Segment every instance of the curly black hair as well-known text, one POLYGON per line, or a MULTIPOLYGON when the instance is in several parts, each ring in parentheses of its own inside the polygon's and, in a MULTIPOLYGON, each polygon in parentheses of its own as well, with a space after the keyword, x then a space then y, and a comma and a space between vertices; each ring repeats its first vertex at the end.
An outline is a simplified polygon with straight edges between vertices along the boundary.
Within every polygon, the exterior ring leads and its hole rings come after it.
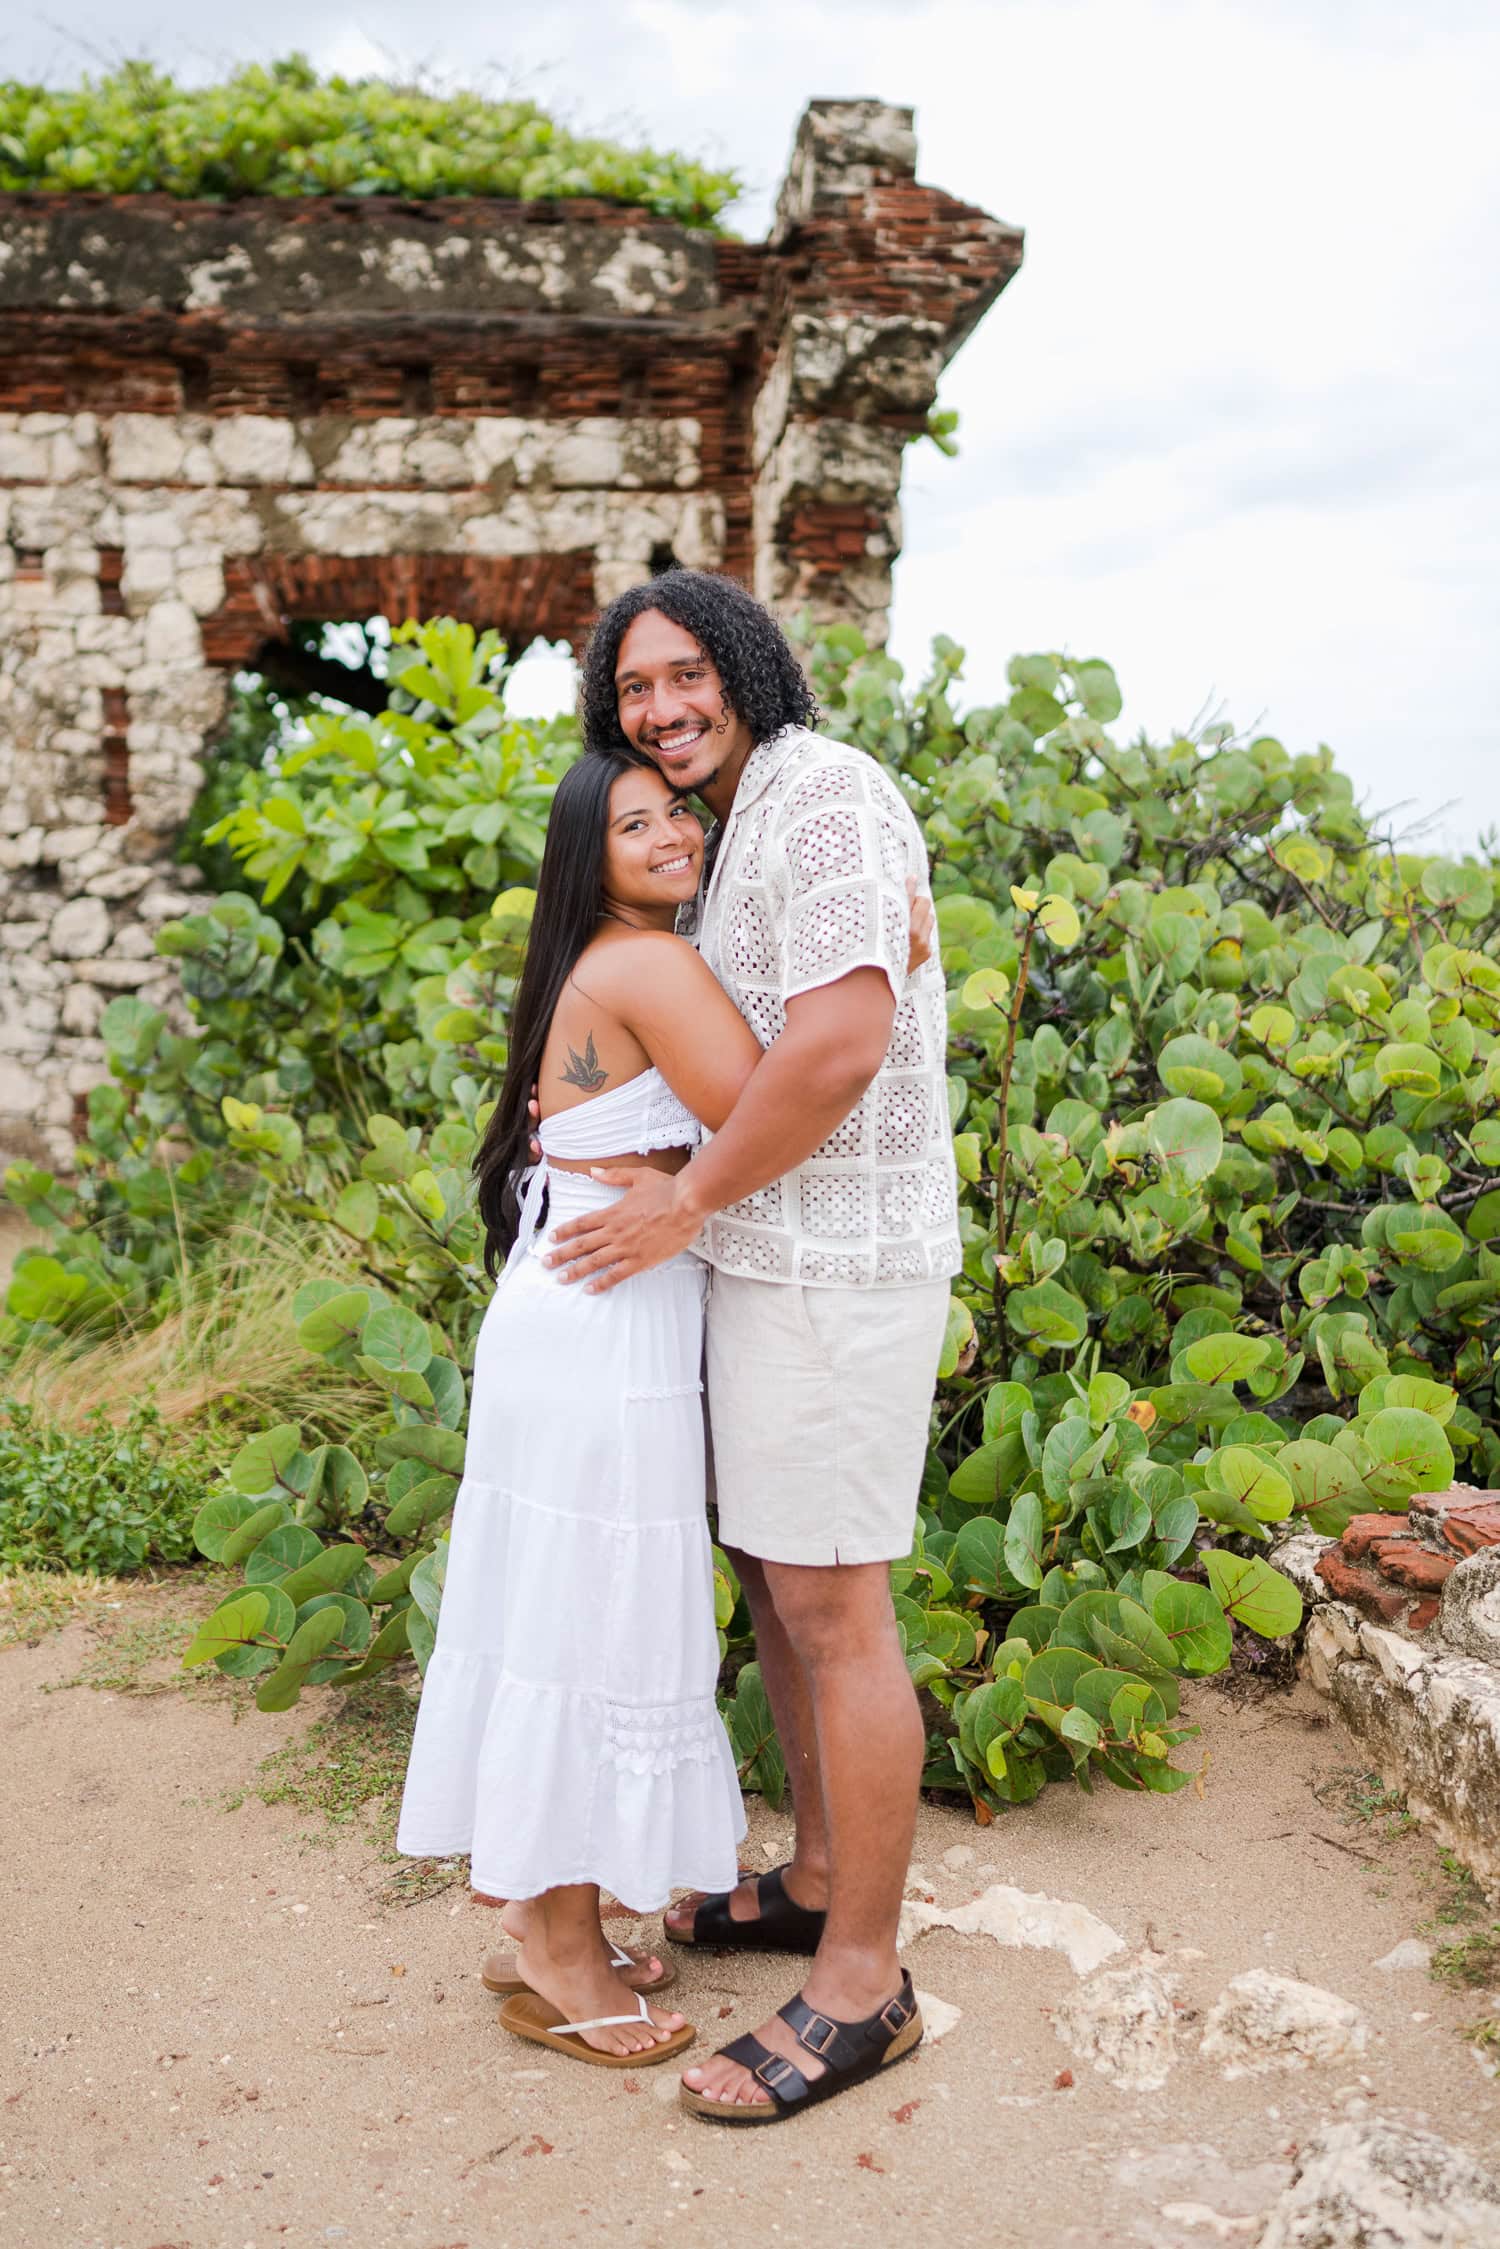
POLYGON ((675 566, 620 595, 602 611, 585 650, 580 682, 580 717, 586 749, 597 753, 631 748, 620 725, 615 677, 620 644, 632 621, 647 611, 657 611, 692 635, 719 672, 727 708, 744 723, 758 744, 791 724, 814 728, 819 714, 815 697, 782 629, 770 612, 733 578, 675 566))

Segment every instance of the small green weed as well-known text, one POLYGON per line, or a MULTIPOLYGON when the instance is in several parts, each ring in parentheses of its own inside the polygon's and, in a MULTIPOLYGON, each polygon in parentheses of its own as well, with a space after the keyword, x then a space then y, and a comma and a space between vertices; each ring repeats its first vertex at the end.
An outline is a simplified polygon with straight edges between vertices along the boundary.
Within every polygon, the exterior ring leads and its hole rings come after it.
POLYGON ((28 1583, 34 1586, 47 1581, 58 1588, 57 1606, 72 1600, 72 1609, 57 1621, 68 1622, 68 1613, 87 1613, 95 1642, 77 1672, 43 1690, 49 1692, 80 1687, 127 1696, 151 1696, 181 1692, 227 1691, 229 1683, 211 1666, 186 1672, 181 1665, 182 1638, 206 1589, 212 1597, 228 1590, 228 1576, 209 1566, 190 1572, 169 1572, 154 1583, 86 1581, 52 1572, 34 1572, 28 1583), (99 1594, 77 1594, 80 1583, 97 1585, 99 1594))
POLYGON ((101 1692, 137 1697, 177 1694, 229 1693, 228 1684, 212 1665, 186 1672, 181 1665, 183 1635, 187 1622, 181 1610, 130 1620, 106 1634, 76 1674, 58 1684, 63 1688, 86 1687, 101 1692))
POLYGON ((1433 1916, 1433 1925, 1439 1927, 1470 1923, 1482 1917, 1487 1909, 1484 1894, 1471 1871, 1451 1850, 1440 1846, 1437 1855, 1446 1890, 1443 1900, 1433 1916))
POLYGON ((1465 2026, 1462 2034, 1482 2064, 1491 2076, 1500 2076, 1500 2017, 1489 2016, 1465 2026))
POLYGON ((1408 1810, 1406 1794, 1388 1786, 1377 1772, 1353 1767, 1339 1768, 1313 1790, 1315 1799, 1337 1813, 1345 1823, 1374 1827, 1378 1822, 1382 1833, 1392 1839, 1414 1832, 1419 1824, 1408 1810))
POLYGON ((393 1855, 395 1812, 404 1778, 416 1711, 415 1700, 401 1683, 384 1678, 348 1695, 340 1706, 315 1721, 305 1735, 264 1759, 255 1793, 266 1805, 287 1805, 320 1818, 323 1828, 308 1840, 331 1842, 334 1832, 369 1817, 376 1822, 376 1835, 385 1855, 393 1855))
POLYGON ((1475 1929, 1439 1947, 1432 1960, 1430 1972, 1435 1980, 1476 1988, 1500 1985, 1500 1923, 1494 1923, 1487 1929, 1475 1929))

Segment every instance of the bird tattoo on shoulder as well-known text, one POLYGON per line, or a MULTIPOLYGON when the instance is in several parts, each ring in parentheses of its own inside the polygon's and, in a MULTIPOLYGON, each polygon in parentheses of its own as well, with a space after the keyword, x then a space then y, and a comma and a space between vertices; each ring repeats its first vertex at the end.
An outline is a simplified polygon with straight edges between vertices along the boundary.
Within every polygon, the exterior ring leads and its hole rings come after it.
POLYGON ((568 1050, 568 1065, 560 1073, 562 1080, 590 1093, 597 1092, 607 1083, 608 1072, 599 1065, 594 1038, 590 1031, 582 1056, 570 1046, 568 1050))

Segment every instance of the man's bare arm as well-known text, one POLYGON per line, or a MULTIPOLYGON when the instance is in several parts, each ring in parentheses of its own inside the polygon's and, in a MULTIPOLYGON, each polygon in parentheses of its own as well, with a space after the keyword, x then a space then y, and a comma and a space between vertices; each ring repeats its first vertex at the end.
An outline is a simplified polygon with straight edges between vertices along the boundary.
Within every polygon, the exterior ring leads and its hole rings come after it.
POLYGON ((692 1245, 706 1217, 790 1172, 807 1159, 850 1113, 879 1070, 889 1044, 896 1003, 890 983, 879 969, 862 967, 835 982, 787 1002, 785 1029, 767 1050, 723 1129, 680 1174, 597 1170, 594 1177, 629 1188, 620 1202, 557 1229, 557 1247, 547 1261, 568 1280, 588 1279, 596 1292, 659 1264, 692 1245))

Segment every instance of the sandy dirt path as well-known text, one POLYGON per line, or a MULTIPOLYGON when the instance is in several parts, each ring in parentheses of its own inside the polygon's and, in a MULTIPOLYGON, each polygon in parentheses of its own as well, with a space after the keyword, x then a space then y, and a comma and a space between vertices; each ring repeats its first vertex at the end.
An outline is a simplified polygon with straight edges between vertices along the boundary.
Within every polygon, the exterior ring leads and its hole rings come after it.
MULTIPOLYGON (((1204 1790, 1165 1800, 1059 1789, 986 1831, 958 1810, 924 1809, 914 1872, 923 1891, 953 1906, 995 1881, 1083 1903, 1134 1945, 1149 1934, 1181 1977, 1187 2030, 1233 1975, 1258 1965, 1327 1985, 1368 2012, 1372 2042, 1362 2062, 1229 2082, 1190 2051, 1158 2093, 1119 2092, 1063 2048, 1047 2012, 1077 1984, 1063 1956, 935 1930, 911 1948, 916 1984, 961 2012, 947 2033, 891 2075, 781 2129, 737 2134, 678 2113, 672 2069, 593 2073, 507 2037, 476 1975, 497 1923, 458 1883, 413 1905, 391 1901, 381 1822, 312 1846, 306 1813, 250 1795, 267 1752, 304 1736, 326 1693, 281 1720, 247 1714, 230 1689, 147 1698, 62 1684, 132 1615, 151 1615, 177 1589, 0 1655, 6 1790, 0 1866, 8 1908, 0 2127, 0 2234, 21 2249, 265 2249, 346 2241, 363 2249, 544 2249, 606 2236, 641 2245, 967 2240, 1035 2249, 1172 2249, 1251 2238, 1300 2137, 1359 2106, 1438 2130, 1491 2162, 1500 2148, 1500 2099, 1457 2035, 1477 1996, 1374 1964, 1428 1922, 1454 1887, 1424 1837, 1351 1822, 1339 1782, 1324 1802, 1312 1792, 1359 1760, 1304 1690, 1241 1707, 1201 1687, 1191 1700, 1212 1757, 1204 1790)), ((682 1954, 677 2002, 715 2041, 750 2027, 791 1989, 786 1965, 682 1954)), ((788 1822, 753 1802, 749 1864, 784 1856, 788 1822)))

